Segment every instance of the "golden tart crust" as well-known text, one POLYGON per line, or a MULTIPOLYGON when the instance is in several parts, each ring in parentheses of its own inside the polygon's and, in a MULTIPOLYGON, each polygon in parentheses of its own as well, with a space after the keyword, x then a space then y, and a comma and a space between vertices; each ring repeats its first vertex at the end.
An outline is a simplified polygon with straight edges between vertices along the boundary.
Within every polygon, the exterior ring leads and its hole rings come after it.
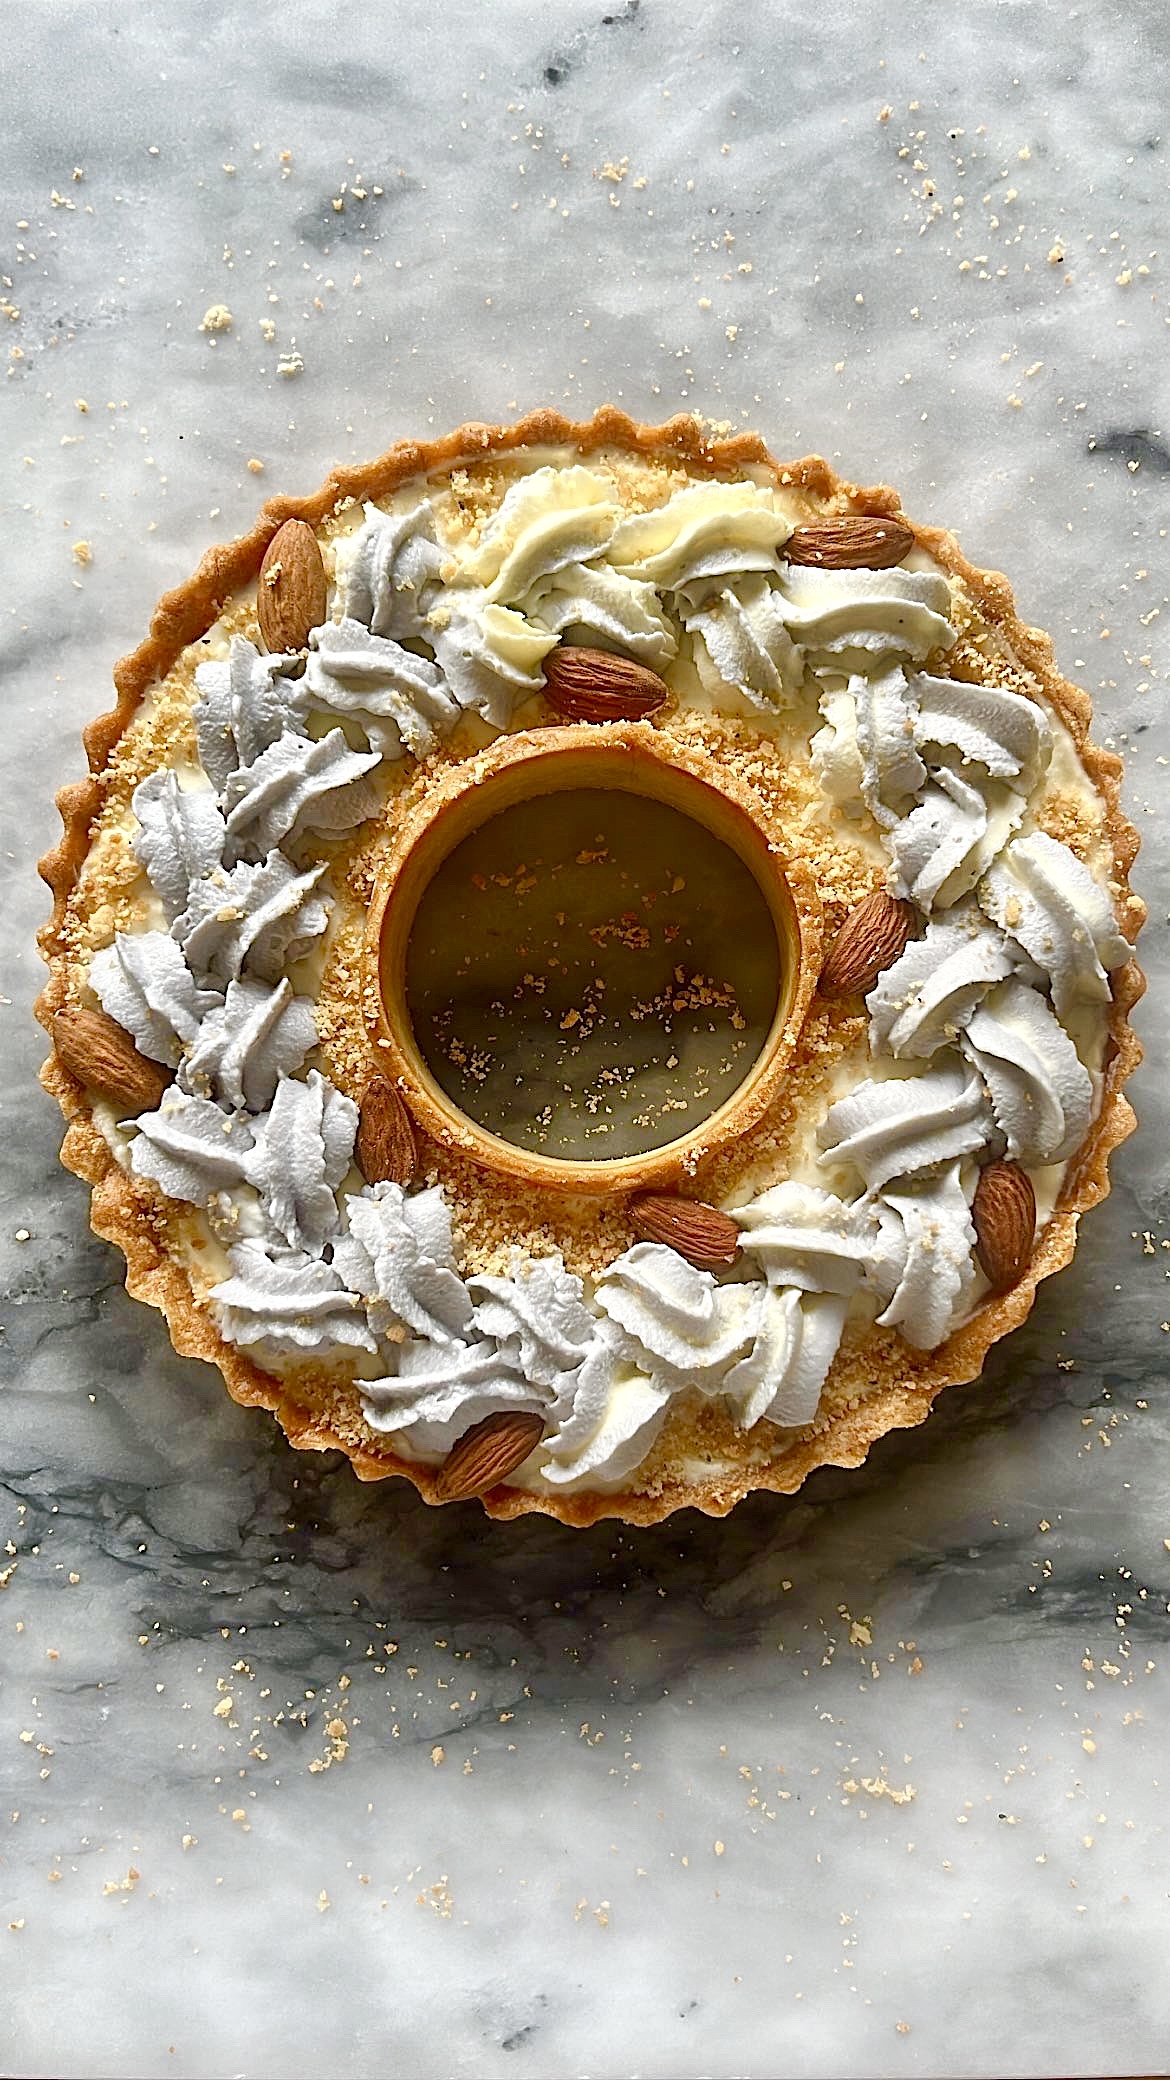
MULTIPOLYGON (((1072 1260, 1080 1215, 1108 1195, 1108 1157, 1136 1124, 1122 1087, 1142 1056, 1128 1016, 1146 986, 1135 960, 1113 973, 1099 1114, 1065 1174, 1060 1196, 1017 1287, 989 1298, 933 1352, 915 1351, 892 1331, 847 1332, 815 1420, 795 1438, 740 1436, 722 1411, 709 1406, 679 1425, 672 1416, 658 1446, 624 1493, 544 1492, 501 1486, 480 1498, 489 1515, 506 1519, 536 1510, 578 1527, 609 1517, 648 1525, 685 1506, 721 1516, 753 1489, 791 1494, 819 1466, 856 1467, 882 1434, 921 1423, 942 1387, 975 1380, 991 1345, 1026 1319, 1040 1281, 1072 1260)), ((506 428, 471 423, 432 443, 401 442, 370 464, 335 470, 313 497, 269 501, 250 533, 208 551, 191 579, 159 600, 146 641, 114 668, 117 704, 84 732, 90 776, 58 793, 63 839, 40 863, 55 902, 39 940, 51 975, 36 1007, 42 1025, 76 998, 70 912, 96 823, 117 780, 117 751, 148 693, 211 626, 234 595, 256 582, 265 550, 279 527, 292 517, 318 528, 348 501, 384 499, 409 480, 542 446, 572 448, 585 457, 607 448, 702 479, 763 470, 815 518, 851 510, 906 518, 893 489, 849 485, 819 456, 779 464, 754 433, 715 439, 689 415, 647 427, 608 406, 583 423, 540 409, 506 428)), ((61 1161, 91 1186, 92 1229, 123 1250, 130 1294, 162 1310, 176 1351, 215 1363, 237 1403, 271 1410, 295 1447, 343 1450, 363 1480, 403 1475, 433 1502, 439 1470, 407 1460, 354 1415, 355 1393, 339 1387, 327 1368, 306 1363, 282 1381, 223 1339, 209 1313, 197 1305, 190 1275, 176 1247, 180 1209, 147 1192, 119 1166, 95 1118, 90 1094, 51 1052, 40 1077, 68 1121, 61 1161)), ((1069 730, 1087 778, 1100 797, 1117 923, 1132 944, 1146 912, 1127 881, 1139 840, 1120 806, 1121 761, 1089 740, 1090 698, 1058 673, 1049 636, 1021 622, 1006 578, 971 566, 948 530, 914 526, 917 544, 961 582, 974 611, 981 648, 966 660, 976 668, 993 654, 995 682, 1039 689, 1069 730)))

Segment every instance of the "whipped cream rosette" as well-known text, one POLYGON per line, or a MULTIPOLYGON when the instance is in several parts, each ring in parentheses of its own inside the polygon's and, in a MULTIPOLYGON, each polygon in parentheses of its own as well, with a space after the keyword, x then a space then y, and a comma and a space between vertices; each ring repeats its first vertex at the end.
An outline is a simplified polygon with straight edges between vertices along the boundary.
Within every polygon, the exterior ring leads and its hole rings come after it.
MULTIPOLYGON (((90 731, 91 778, 61 796, 66 837, 43 867, 55 895, 41 1013, 56 1043, 44 1076, 70 1121, 63 1158, 93 1186, 94 1226, 125 1250, 130 1289, 165 1309, 177 1347, 213 1358, 236 1399, 272 1407, 295 1444, 342 1446, 364 1478, 405 1473, 428 1499, 478 1494, 492 1513, 651 1521, 687 1504, 720 1513, 754 1487, 791 1491, 819 1463, 855 1464, 882 1431, 921 1420, 941 1386, 975 1377, 990 1344, 1025 1316, 1040 1280, 1072 1255, 1078 1214, 1107 1188, 1107 1155, 1132 1125, 1121 1087, 1138 1054, 1126 1016, 1141 987, 1131 948, 1143 912, 1125 882, 1136 842, 1118 807, 1118 762, 1087 741, 1088 702, 1056 673, 1048 640, 1018 622, 1005 583, 967 565, 950 536, 905 523, 892 492, 854 490, 816 459, 781 467, 753 435, 713 441, 690 419, 644 429, 610 410, 579 427, 542 412, 510 429, 472 428, 334 476, 316 498, 262 514, 253 534, 210 555, 117 674, 119 706, 90 731), (477 791, 538 789, 546 751, 626 802, 695 803, 751 871, 775 925, 783 976, 766 1045, 705 1119, 619 1159, 546 1161, 473 1126, 411 1056, 390 976, 396 919, 433 829, 473 831, 477 791)), ((633 909, 612 927, 627 951, 653 929, 633 909)), ((506 1057, 510 1020, 501 1006, 494 1045, 506 1057)))

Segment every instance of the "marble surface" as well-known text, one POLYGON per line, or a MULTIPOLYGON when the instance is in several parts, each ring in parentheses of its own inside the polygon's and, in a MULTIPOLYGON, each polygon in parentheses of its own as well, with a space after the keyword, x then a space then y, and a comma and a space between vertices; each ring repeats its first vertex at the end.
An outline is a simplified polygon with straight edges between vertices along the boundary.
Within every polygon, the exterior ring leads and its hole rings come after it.
POLYGON ((288 1451, 266 1417, 232 1407, 211 1371, 172 1356, 157 1317, 125 1299, 119 1259, 88 1234, 83 1188, 57 1170, 58 1118, 36 1088, 37 854, 55 838, 52 788, 81 771, 79 734, 158 595, 273 491, 310 489, 334 457, 371 455, 392 437, 551 401, 584 412, 609 397, 646 416, 688 408, 762 429, 781 453, 821 447, 863 481, 892 476, 914 515, 953 522, 974 557, 1002 567, 1098 705, 1098 734, 1125 749, 1153 916, 1143 953, 1165 973, 1164 605, 1170 501, 1166 271, 1166 13, 1152 2, 801 9, 607 0, 338 10, 322 0, 159 8, 43 0, 22 12, 0 155, 3 224, 5 725, 0 1612, 0 2066, 23 2075, 695 2075, 1130 2074, 1166 2071, 1167 1998, 1168 1167, 1160 1002, 1141 1007, 1154 1059, 1135 1089, 1144 1122, 1077 1257, 978 1386, 949 1395, 924 1430, 887 1440, 859 1474, 822 1473, 792 1502, 756 1498, 721 1525, 686 1516, 646 1534, 496 1526, 288 1451))

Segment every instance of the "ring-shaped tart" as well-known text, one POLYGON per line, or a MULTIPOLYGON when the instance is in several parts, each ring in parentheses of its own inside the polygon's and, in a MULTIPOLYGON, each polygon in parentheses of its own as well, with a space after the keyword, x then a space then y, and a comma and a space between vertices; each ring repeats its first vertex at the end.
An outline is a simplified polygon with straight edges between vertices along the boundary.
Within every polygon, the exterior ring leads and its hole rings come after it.
POLYGON ((474 425, 335 473, 312 499, 279 499, 158 606, 148 640, 116 668, 117 707, 88 728, 89 778, 59 796, 66 834, 42 868, 55 896, 40 1014, 55 1043, 43 1076, 69 1120, 62 1160, 92 1185, 92 1226, 125 1252, 128 1290, 164 1311, 176 1349, 214 1361, 236 1400, 270 1409, 299 1448, 340 1447, 363 1479, 405 1474, 430 1502, 478 1496, 490 1514, 652 1522, 685 1505, 720 1514, 753 1488, 792 1492, 817 1465, 857 1465, 882 1433, 921 1422, 942 1386, 976 1379, 990 1345, 1025 1319, 1040 1280, 1070 1261, 1080 1214, 1106 1194, 1108 1154, 1133 1126, 1122 1086, 1139 1055, 1127 1016, 1143 984, 1131 950, 1144 911, 1126 881, 1137 842, 1119 807, 1119 760, 1089 743, 1089 700, 1058 674, 1049 637, 1020 623, 1005 579, 967 564, 950 533, 909 523, 893 491, 847 485, 819 458, 778 464, 755 435, 714 439, 691 417, 645 428, 610 408, 579 425, 542 410, 505 429, 474 425))

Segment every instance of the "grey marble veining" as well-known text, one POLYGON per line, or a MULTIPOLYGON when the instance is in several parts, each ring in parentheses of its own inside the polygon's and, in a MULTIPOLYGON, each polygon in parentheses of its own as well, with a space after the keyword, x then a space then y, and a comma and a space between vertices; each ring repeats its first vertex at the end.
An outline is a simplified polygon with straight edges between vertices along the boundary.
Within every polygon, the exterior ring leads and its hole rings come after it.
POLYGON ((1147 967, 1165 975, 1165 597, 1170 498, 1166 273, 1166 16, 1156 5, 762 8, 609 0, 339 10, 321 0, 160 8, 40 0, 11 41, 1 162, 5 445, 2 1347, 0 1415, 0 2065, 31 2075, 682 2075, 1130 2074, 1165 2070, 1167 2036, 1168 1179, 1163 997, 1141 1007, 1153 1059, 1135 1089, 1143 1119, 1077 1257, 977 1386, 947 1395, 925 1429, 886 1440, 860 1473, 823 1473, 790 1503, 757 1497, 720 1525, 686 1515, 650 1533, 495 1527, 287 1450, 266 1417, 232 1407, 211 1371, 173 1356, 157 1317, 125 1300, 118 1259, 88 1233, 82 1188, 57 1170, 58 1119, 36 1088, 36 857, 55 837, 51 789, 81 772, 79 734, 159 594, 273 491, 310 489, 334 459, 546 400, 584 413, 608 397, 647 417, 687 408, 761 428, 779 452, 822 448, 860 479, 897 481, 913 514, 954 524, 973 557, 1005 569, 1128 761, 1127 802, 1143 833, 1147 967), (233 329, 199 330, 220 303, 233 329))

